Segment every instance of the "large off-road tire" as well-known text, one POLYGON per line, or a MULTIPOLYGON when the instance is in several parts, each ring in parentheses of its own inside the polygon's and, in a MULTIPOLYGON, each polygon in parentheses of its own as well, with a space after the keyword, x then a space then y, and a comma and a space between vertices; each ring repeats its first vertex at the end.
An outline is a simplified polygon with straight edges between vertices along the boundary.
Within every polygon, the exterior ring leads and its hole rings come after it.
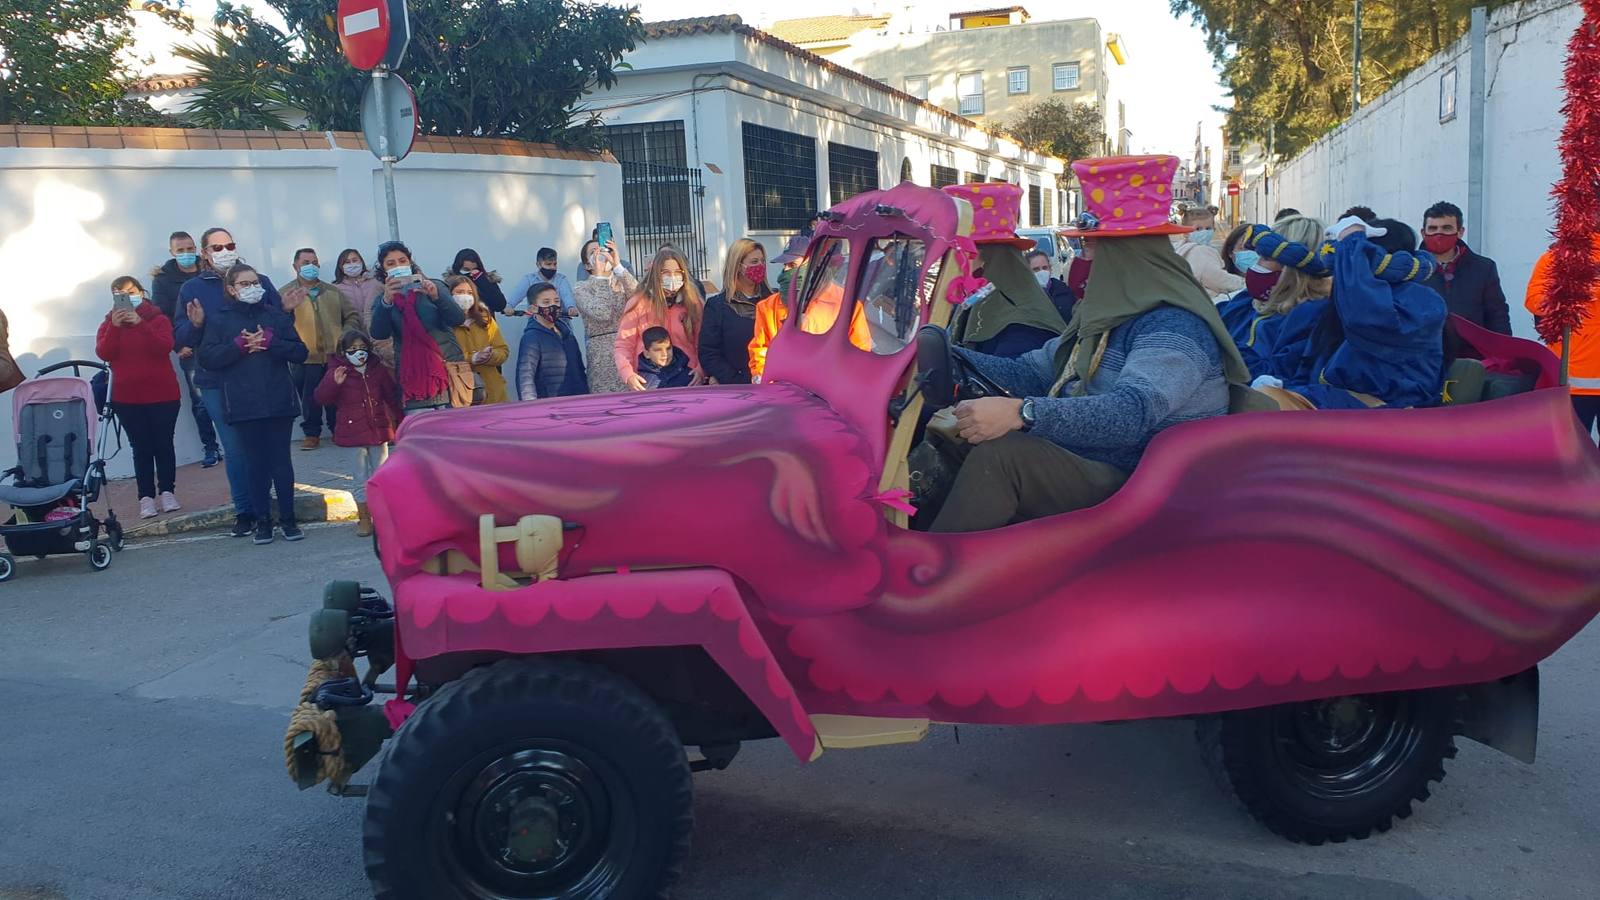
POLYGON ((447 900, 451 898, 531 898, 572 900, 664 897, 685 863, 692 826, 692 785, 687 759, 673 727, 653 701, 631 683, 605 669, 554 659, 504 662, 474 670, 423 702, 396 735, 369 792, 364 831, 365 865, 379 900, 447 900))
POLYGON ((1458 711, 1455 693, 1444 690, 1388 693, 1335 698, 1225 714, 1198 721, 1196 734, 1203 753, 1218 782, 1230 787, 1246 810, 1268 829, 1295 842, 1314 845, 1362 838, 1389 830, 1394 820, 1409 817, 1413 804, 1430 797, 1429 785, 1444 779, 1444 760, 1454 758, 1458 711))

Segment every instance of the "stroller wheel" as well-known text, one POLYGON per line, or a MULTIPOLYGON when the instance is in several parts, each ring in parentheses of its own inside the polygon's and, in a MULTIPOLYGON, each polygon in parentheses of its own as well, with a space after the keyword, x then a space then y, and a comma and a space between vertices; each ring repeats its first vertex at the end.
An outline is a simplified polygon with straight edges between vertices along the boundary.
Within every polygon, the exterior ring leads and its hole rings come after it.
POLYGON ((124 548, 125 542, 123 527, 113 516, 104 523, 106 531, 107 542, 113 551, 121 552, 124 548))
POLYGON ((111 565, 113 557, 112 545, 98 541, 94 541, 86 553, 93 569, 97 571, 103 571, 111 565))
POLYGON ((8 553, 0 553, 0 582, 8 581, 12 578, 15 572, 15 561, 13 556, 8 553))

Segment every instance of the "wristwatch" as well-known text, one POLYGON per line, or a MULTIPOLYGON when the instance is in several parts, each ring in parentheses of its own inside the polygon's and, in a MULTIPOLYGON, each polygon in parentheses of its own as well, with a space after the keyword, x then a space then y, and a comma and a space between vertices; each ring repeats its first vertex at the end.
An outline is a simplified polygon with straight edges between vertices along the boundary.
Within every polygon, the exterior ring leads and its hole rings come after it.
POLYGON ((1031 397, 1022 401, 1020 412, 1020 416, 1022 423, 1022 430, 1025 432, 1030 431, 1036 424, 1034 401, 1031 397))

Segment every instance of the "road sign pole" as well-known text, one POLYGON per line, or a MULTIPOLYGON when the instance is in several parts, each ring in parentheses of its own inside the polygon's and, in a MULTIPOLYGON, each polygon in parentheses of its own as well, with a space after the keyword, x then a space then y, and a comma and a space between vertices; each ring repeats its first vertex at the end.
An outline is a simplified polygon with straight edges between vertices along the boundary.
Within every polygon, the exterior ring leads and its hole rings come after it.
MULTIPOLYGON (((387 128, 379 128, 377 136, 377 149, 382 165, 389 233, 389 240, 399 241, 398 214, 394 178, 394 168, 395 158, 390 148, 387 128)), ((389 75, 388 66, 378 65, 372 71, 373 84, 378 121, 387 122, 386 95, 384 81, 389 75)))

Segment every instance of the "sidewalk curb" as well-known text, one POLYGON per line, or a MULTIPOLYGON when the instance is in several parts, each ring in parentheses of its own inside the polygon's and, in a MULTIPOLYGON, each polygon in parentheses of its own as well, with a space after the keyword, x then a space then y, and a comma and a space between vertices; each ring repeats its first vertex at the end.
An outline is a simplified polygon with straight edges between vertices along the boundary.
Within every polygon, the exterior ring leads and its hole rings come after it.
MULTIPOLYGON (((124 523, 126 538, 161 537, 221 528, 232 524, 234 517, 233 506, 227 505, 204 510, 189 511, 153 520, 124 523)), ((356 505, 352 492, 302 484, 297 484, 295 498, 295 518, 300 523, 354 521, 357 517, 356 505)))

